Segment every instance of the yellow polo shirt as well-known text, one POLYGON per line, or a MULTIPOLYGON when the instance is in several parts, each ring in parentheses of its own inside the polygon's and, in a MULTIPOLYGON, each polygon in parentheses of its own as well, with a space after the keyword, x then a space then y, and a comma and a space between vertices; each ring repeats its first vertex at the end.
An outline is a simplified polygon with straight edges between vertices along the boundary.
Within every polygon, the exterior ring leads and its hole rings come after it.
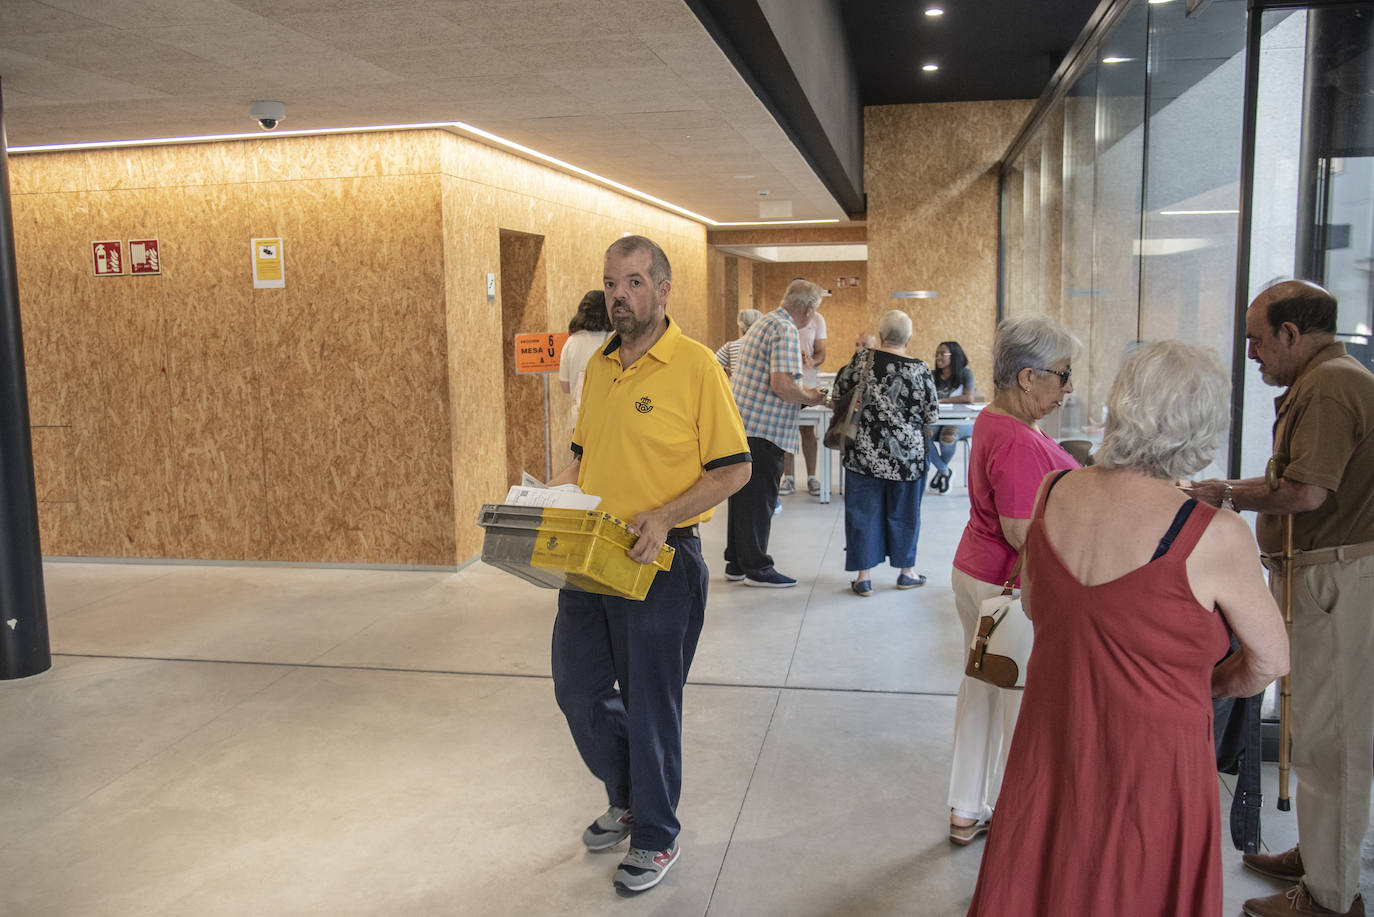
MULTIPOLYGON (((578 483, 584 492, 602 497, 599 509, 630 522, 641 512, 658 508, 678 498, 699 481, 705 470, 751 460, 743 425, 727 379, 709 348, 689 338, 669 319, 666 331, 644 356, 628 367, 621 366, 618 333, 587 364, 581 402, 571 449, 581 458, 578 483)), ((710 519, 712 508, 695 517, 677 522, 680 527, 710 519)))

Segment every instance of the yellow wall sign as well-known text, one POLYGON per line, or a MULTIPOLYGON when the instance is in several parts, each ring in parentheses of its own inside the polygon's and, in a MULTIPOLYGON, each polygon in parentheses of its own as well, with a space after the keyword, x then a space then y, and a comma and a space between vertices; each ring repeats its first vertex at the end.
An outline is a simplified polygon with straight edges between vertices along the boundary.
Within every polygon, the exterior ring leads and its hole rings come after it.
POLYGON ((284 288, 284 263, 281 238, 255 238, 251 240, 252 246, 253 284, 254 288, 284 288))
POLYGON ((556 372, 559 368, 562 349, 569 335, 565 333, 535 333, 515 334, 514 339, 516 372, 521 373, 539 373, 556 372))

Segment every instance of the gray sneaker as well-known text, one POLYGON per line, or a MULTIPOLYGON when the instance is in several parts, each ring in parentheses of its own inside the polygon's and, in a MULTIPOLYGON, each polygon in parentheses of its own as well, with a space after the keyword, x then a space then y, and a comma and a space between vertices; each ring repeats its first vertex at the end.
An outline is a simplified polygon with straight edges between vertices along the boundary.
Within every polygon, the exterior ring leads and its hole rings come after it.
POLYGON ((589 851, 598 852, 612 849, 629 836, 633 825, 633 815, 630 809, 611 806, 585 829, 582 840, 589 851))
POLYGON ((782 496, 792 495, 795 491, 795 480, 793 475, 784 475, 781 479, 778 494, 782 496))
POLYGON ((645 891, 657 885, 680 856, 680 845, 675 842, 671 849, 663 851, 652 851, 632 847, 614 875, 613 881, 614 887, 630 892, 640 892, 645 891))

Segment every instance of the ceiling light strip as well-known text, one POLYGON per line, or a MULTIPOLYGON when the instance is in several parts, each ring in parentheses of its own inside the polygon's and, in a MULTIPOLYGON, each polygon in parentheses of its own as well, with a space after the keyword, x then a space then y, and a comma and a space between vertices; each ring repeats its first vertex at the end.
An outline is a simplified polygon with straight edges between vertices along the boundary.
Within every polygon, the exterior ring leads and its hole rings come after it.
POLYGON ((725 226, 789 225, 839 222, 838 218, 823 219, 733 222, 718 221, 606 177, 460 121, 418 123, 275 131, 270 135, 252 132, 174 137, 24 146, 9 147, 8 152, 20 154, 120 148, 244 140, 425 129, 453 129, 586 179, 712 227, 725 226))

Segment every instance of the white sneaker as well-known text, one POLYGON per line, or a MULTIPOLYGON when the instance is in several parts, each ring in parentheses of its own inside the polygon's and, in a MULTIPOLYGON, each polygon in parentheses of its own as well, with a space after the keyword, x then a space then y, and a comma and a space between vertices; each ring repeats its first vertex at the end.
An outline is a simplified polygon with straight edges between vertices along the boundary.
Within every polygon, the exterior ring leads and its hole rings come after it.
POLYGON ((795 493, 795 486, 794 477, 790 475, 786 475, 782 477, 779 489, 779 496, 786 496, 795 493))
POLYGON ((808 493, 813 496, 818 496, 821 492, 821 485, 819 480, 815 475, 808 477, 807 485, 808 493))

